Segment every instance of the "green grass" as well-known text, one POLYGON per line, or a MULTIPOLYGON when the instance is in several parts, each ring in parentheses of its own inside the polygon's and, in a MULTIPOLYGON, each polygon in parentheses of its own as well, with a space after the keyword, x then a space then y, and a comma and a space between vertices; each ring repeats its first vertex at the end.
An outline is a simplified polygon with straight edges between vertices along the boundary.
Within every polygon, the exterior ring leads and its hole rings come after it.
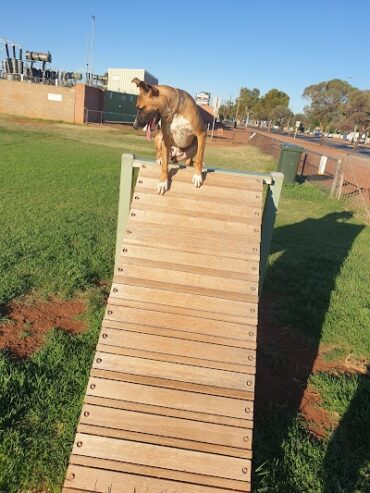
POLYGON ((74 336, 55 330, 50 334, 44 347, 28 361, 18 361, 0 352, 0 492, 17 493, 27 491, 42 491, 58 492, 63 482, 84 394, 105 306, 104 293, 96 289, 87 294, 89 305, 87 320, 89 330, 82 335, 74 336))
POLYGON ((320 342, 327 345, 334 345, 348 353, 352 352, 370 359, 370 264, 369 260, 370 228, 358 222, 349 211, 343 210, 341 203, 330 200, 318 189, 309 185, 296 185, 285 186, 271 249, 270 265, 264 288, 276 296, 275 318, 281 323, 299 329, 315 343, 320 342))
MULTIPOLYGON (((3 279, 0 288, 0 305, 35 289, 44 296, 54 293, 64 296, 70 296, 78 290, 84 290, 99 280, 111 278, 115 237, 120 166, 120 160, 122 152, 134 152, 139 157, 154 158, 153 144, 146 141, 142 136, 115 128, 93 127, 82 127, 50 123, 38 125, 31 119, 26 125, 4 118, 0 122, 0 140, 3 195, 0 206, 0 226, 2 234, 0 241, 0 270, 3 279)), ((238 163, 248 161, 254 163, 254 169, 259 170, 270 167, 272 162, 253 148, 246 147, 230 149, 219 146, 210 149, 214 165, 229 167, 235 158, 238 163)))
MULTIPOLYGON (((97 286, 103 280, 110 280, 113 266, 120 158, 122 152, 133 152, 139 157, 154 158, 153 145, 129 129, 86 127, 31 121, 23 122, 0 116, 1 202, 0 208, 0 306, 29 294, 35 299, 52 297, 85 297, 90 301, 87 316, 88 330, 84 335, 72 336, 55 330, 37 354, 22 363, 3 353, 0 357, 0 491, 15 493, 40 489, 57 493, 63 480, 103 312, 105 293, 97 286)), ((271 312, 277 322, 303 334, 317 350, 323 344, 331 349, 326 357, 340 357, 352 353, 357 357, 369 358, 370 231, 343 209, 343 204, 330 200, 319 190, 308 184, 284 187, 264 289, 271 297, 271 312)), ((311 437, 296 410, 272 407, 257 421, 254 440, 255 492, 298 493, 367 493, 365 477, 369 468, 366 457, 370 449, 365 427, 370 420, 367 394, 369 381, 362 377, 332 377, 320 374, 312 376, 310 382, 321 392, 324 407, 339 415, 339 427, 325 440, 319 441, 311 437)), ((271 169, 274 163, 253 148, 208 146, 206 160, 209 165, 261 171, 271 169)), ((277 370, 285 362, 276 354, 269 354, 277 370)), ((0 312, 0 317, 7 322, 6 314, 0 312)))
MULTIPOLYGON (((370 264, 369 260, 370 229, 357 221, 349 211, 344 210, 341 203, 329 200, 322 191, 310 185, 295 185, 284 186, 264 289, 268 292, 271 299, 270 309, 276 322, 304 335, 312 348, 312 361, 308 362, 311 368, 318 351, 322 348, 327 349, 325 360, 344 358, 349 354, 370 360, 370 264)), ((364 376, 334 376, 315 374, 306 382, 302 382, 302 391, 306 384, 313 385, 323 398, 323 406, 338 417, 338 428, 330 432, 327 439, 320 441, 309 435, 297 410, 273 406, 256 422, 254 443, 255 477, 255 491, 273 493, 364 493, 368 492, 370 465, 369 407, 370 381, 364 376)))

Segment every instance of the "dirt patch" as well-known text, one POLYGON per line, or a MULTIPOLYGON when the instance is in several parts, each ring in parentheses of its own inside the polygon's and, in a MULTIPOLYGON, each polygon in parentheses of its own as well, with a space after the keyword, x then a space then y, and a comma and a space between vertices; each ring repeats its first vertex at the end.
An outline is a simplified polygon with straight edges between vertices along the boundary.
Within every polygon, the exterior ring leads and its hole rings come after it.
POLYGON ((325 354, 329 348, 320 348, 320 353, 317 345, 308 341, 288 327, 280 327, 272 323, 269 306, 272 300, 265 295, 261 298, 259 318, 255 406, 257 416, 262 416, 269 409, 272 404, 281 407, 289 408, 294 412, 300 412, 304 417, 310 432, 320 438, 325 437, 328 431, 336 425, 337 417, 320 407, 321 397, 315 390, 308 385, 308 379, 313 372, 341 373, 367 373, 365 362, 355 362, 349 357, 343 360, 329 361, 325 359, 325 354))
POLYGON ((211 145, 234 146, 244 146, 249 144, 249 133, 242 129, 215 129, 213 139, 211 140, 212 131, 211 130, 207 132, 207 145, 211 145))
POLYGON ((338 422, 339 416, 328 411, 321 407, 322 399, 319 393, 309 386, 304 391, 300 405, 300 410, 306 421, 308 430, 314 435, 319 438, 326 438, 329 429, 334 429, 338 422))
POLYGON ((27 304, 13 303, 7 306, 5 310, 5 316, 0 323, 0 350, 7 350, 19 358, 25 358, 30 356, 43 345, 47 333, 54 328, 59 328, 70 333, 80 333, 84 331, 86 325, 82 318, 86 310, 85 302, 79 301, 60 301, 54 300, 48 302, 27 304))

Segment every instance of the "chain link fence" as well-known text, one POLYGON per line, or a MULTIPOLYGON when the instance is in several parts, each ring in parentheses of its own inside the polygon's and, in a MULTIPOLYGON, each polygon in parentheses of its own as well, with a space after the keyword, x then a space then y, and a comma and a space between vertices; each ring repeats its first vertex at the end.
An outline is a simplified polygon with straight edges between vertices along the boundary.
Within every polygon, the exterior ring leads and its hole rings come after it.
POLYGON ((136 114, 127 114, 123 113, 107 112, 98 110, 94 110, 85 108, 85 124, 94 123, 100 124, 109 123, 115 123, 132 124, 136 118, 136 114))
MULTIPOLYGON (((370 159, 360 156, 353 152, 347 154, 343 153, 340 157, 305 149, 301 157, 298 170, 298 179, 302 181, 306 181, 310 182, 324 191, 330 197, 344 202, 345 206, 356 211, 366 222, 370 223, 370 159)), ((248 129, 248 142, 257 147, 263 152, 272 155, 276 161, 279 159, 281 141, 271 136, 248 129)))

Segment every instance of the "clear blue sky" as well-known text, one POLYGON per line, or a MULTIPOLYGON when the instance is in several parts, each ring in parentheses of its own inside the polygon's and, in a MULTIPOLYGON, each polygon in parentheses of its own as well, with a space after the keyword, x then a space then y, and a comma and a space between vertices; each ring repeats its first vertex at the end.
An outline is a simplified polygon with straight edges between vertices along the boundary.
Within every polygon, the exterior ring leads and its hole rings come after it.
POLYGON ((354 85, 361 88, 370 88, 369 42, 370 38, 370 0, 345 1, 341 0, 282 1, 266 0, 253 1, 245 0, 214 1, 204 0, 170 1, 166 0, 112 1, 45 1, 5 0, 0 7, 0 36, 21 43, 24 49, 52 52, 54 67, 70 71, 85 71, 87 46, 91 14, 96 15, 96 27, 94 61, 95 72, 103 73, 110 67, 145 68, 159 79, 160 83, 172 85, 185 89, 193 95, 202 89, 225 99, 236 96, 242 86, 257 87, 264 93, 275 87, 290 94, 292 111, 299 112, 305 103, 300 96, 307 85, 334 78, 348 79, 354 85))

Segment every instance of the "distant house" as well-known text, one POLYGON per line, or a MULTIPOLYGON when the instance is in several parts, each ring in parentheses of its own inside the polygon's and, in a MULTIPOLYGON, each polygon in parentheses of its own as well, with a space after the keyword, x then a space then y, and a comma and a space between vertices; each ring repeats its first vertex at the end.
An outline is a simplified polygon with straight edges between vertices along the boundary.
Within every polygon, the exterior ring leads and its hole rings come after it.
POLYGON ((197 92, 195 99, 196 102, 199 106, 208 105, 210 104, 210 100, 211 94, 208 92, 202 91, 198 93, 197 92))
POLYGON ((131 83, 132 79, 136 77, 143 81, 154 85, 158 84, 158 79, 144 69, 111 68, 108 71, 108 90, 130 94, 139 94, 139 90, 136 85, 137 84, 131 83))

